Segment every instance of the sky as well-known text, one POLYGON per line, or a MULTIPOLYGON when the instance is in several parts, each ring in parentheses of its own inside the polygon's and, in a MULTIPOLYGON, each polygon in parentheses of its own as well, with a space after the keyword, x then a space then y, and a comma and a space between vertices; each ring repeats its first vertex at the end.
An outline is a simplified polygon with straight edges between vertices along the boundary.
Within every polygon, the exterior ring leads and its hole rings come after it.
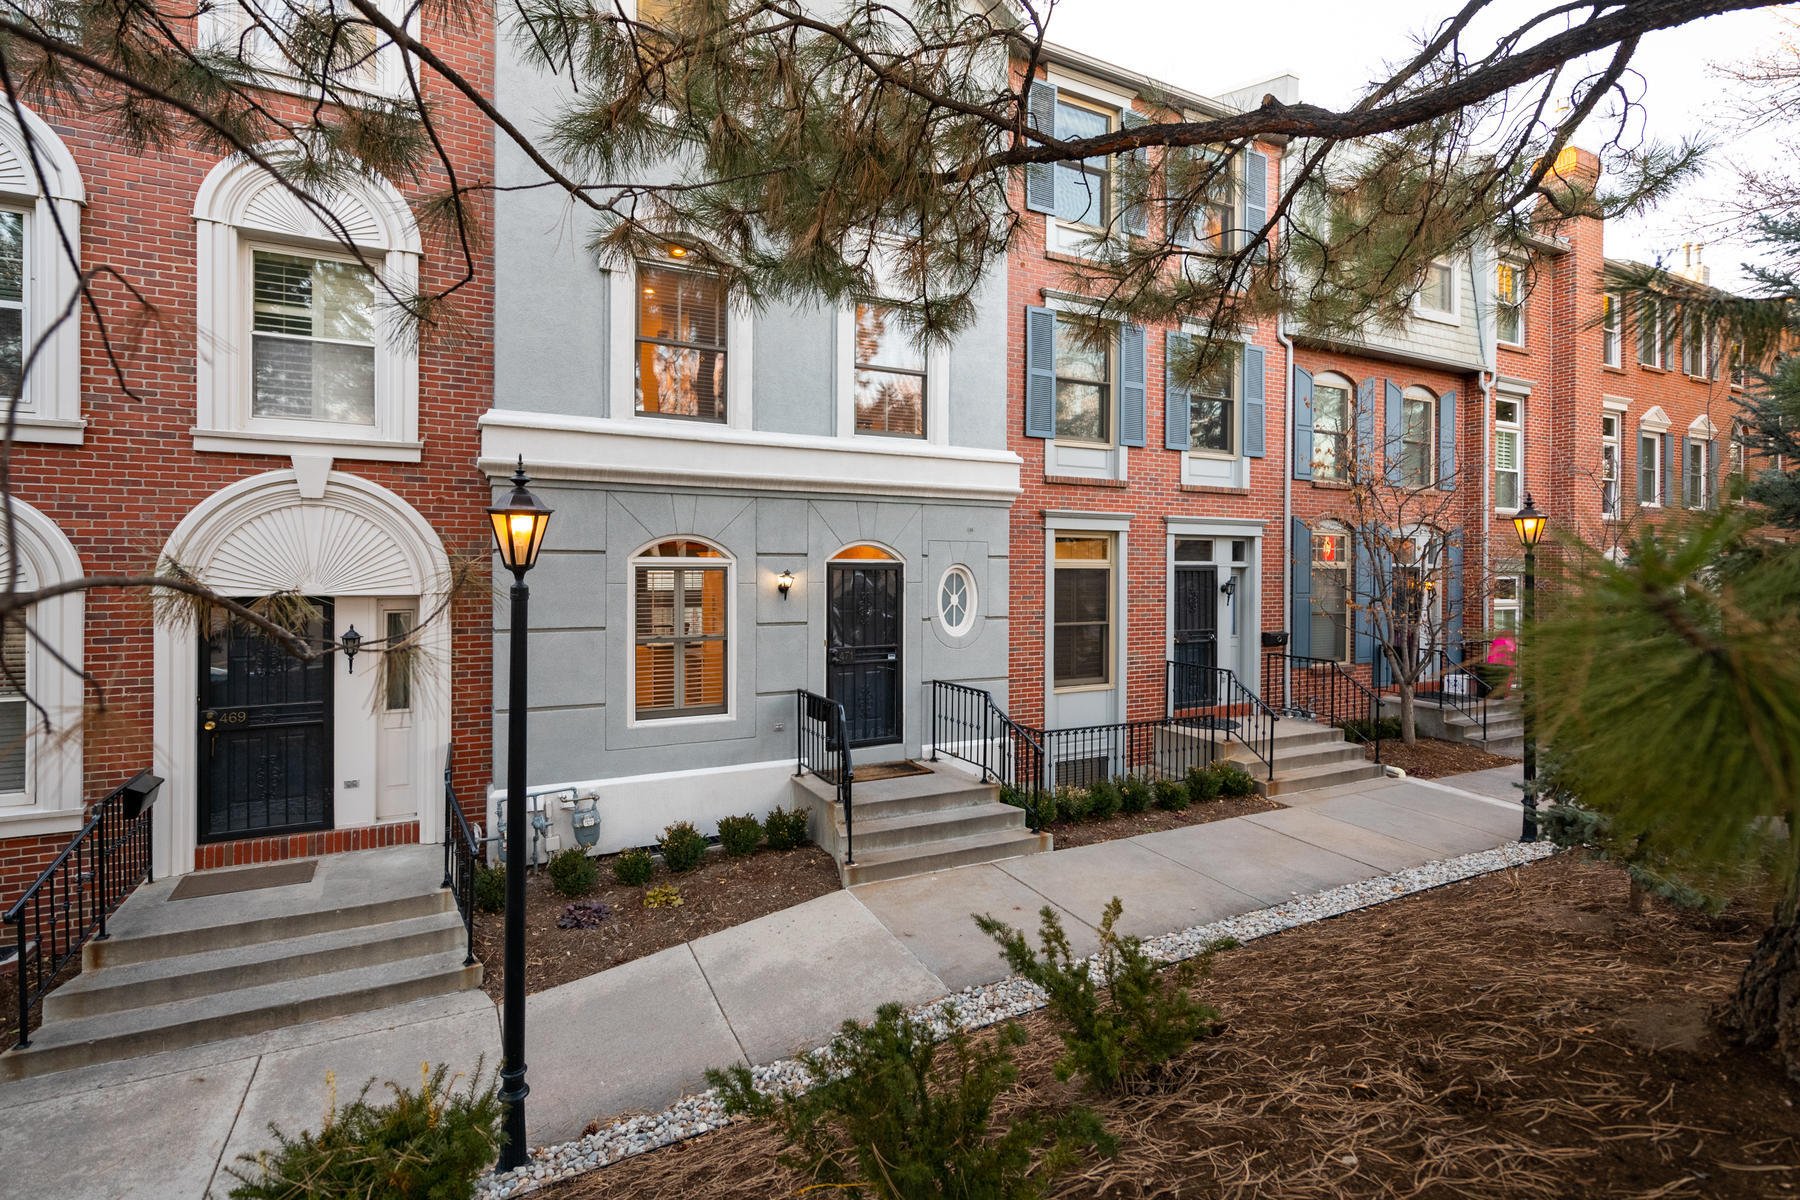
MULTIPOLYGON (((1337 108, 1350 103, 1385 72, 1382 65, 1408 56, 1419 36, 1460 6, 1460 0, 1278 0, 1225 4, 1203 0, 1058 0, 1049 24, 1049 39, 1202 95, 1222 94, 1287 72, 1299 76, 1301 100, 1337 108)), ((1701 177, 1651 213, 1607 225, 1607 256, 1680 263, 1684 243, 1701 241, 1714 284, 1731 288, 1743 280, 1741 265, 1755 251, 1719 230, 1719 200, 1734 189, 1734 162, 1753 161, 1773 148, 1768 140, 1740 136, 1727 124, 1735 87, 1716 67, 1749 59, 1769 47, 1800 15, 1800 6, 1721 15, 1646 37, 1632 64, 1642 77, 1631 84, 1643 104, 1643 132, 1667 142, 1694 135, 1724 142, 1701 177)), ((1498 10, 1514 18, 1550 5, 1499 0, 1498 10)), ((1473 54, 1486 48, 1471 39, 1464 49, 1473 54)), ((1597 128, 1586 143, 1595 145, 1606 135, 1597 128)))

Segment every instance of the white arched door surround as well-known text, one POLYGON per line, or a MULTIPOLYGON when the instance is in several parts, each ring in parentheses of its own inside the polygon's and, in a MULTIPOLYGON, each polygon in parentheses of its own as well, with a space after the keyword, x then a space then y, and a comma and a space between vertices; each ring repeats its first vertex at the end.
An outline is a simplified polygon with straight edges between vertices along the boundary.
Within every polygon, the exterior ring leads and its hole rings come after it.
MULTIPOLYGON (((80 673, 84 660, 85 593, 73 591, 32 606, 26 618, 33 635, 25 649, 27 688, 48 716, 49 732, 44 733, 44 714, 27 711, 26 768, 24 794, 11 794, 0 806, 0 837, 73 832, 82 823, 84 792, 82 737, 85 698, 80 673), (60 664, 44 647, 54 647, 66 662, 60 664)), ((12 574, 16 549, 17 587, 23 591, 81 579, 84 570, 74 546, 58 526, 32 506, 15 498, 12 502, 13 546, 0 545, 0 571, 12 574)))
MULTIPOLYGON (((438 841, 442 835, 442 806, 435 802, 450 732, 450 628, 447 615, 426 622, 449 588, 449 562, 437 532, 407 501, 380 485, 346 472, 329 471, 320 498, 304 499, 295 471, 283 470, 250 477, 223 488, 195 507, 171 534, 163 554, 224 595, 245 596, 290 591, 335 599, 341 612, 370 612, 368 627, 358 629, 371 639, 383 636, 373 617, 380 605, 413 598, 420 617, 417 638, 424 665, 415 675, 406 761, 393 766, 414 780, 421 841, 438 841)), ((166 874, 191 871, 198 837, 198 628, 190 622, 159 622, 155 632, 154 769, 167 780, 156 808, 156 870, 166 874)), ((366 657, 348 671, 339 666, 334 737, 368 739, 368 754, 375 754, 374 723, 362 709, 373 707, 376 666, 366 657)), ((375 823, 379 782, 362 779, 355 800, 337 804, 336 829, 375 823)))

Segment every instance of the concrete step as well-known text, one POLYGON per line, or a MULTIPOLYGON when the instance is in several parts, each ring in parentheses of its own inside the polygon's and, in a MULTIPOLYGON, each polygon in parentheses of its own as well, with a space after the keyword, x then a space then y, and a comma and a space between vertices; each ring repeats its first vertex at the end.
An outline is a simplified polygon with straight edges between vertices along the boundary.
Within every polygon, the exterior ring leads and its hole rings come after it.
MULTIPOLYGON (((949 771, 940 770, 927 775, 854 783, 853 802, 858 823, 914 814, 942 812, 996 801, 998 784, 979 782, 949 771)), ((795 782, 815 804, 822 802, 841 812, 835 786, 809 774, 795 778, 795 782)))
MULTIPOLYGON (((860 803, 855 804, 852 848, 859 857, 864 852, 924 846, 979 834, 1025 829, 1026 816, 1023 810, 1006 804, 992 801, 933 812, 909 813, 867 820, 860 803)), ((836 843, 841 846, 844 833, 842 810, 833 809, 836 843)))
POLYGON ((855 864, 840 864, 841 877, 847 886, 927 873, 962 866, 990 862, 1051 851, 1053 837, 1048 833, 1035 834, 1021 828, 1016 830, 987 833, 935 842, 927 846, 857 852, 855 864))
POLYGON ((1385 772, 1381 764, 1365 761, 1346 762, 1286 771, 1278 771, 1272 780, 1258 779, 1257 784, 1259 792, 1265 796, 1287 795, 1383 777, 1385 772))
POLYGON ((44 1024, 29 1047, 0 1054, 0 1079, 10 1080, 252 1034, 290 1025, 389 1006, 479 986, 481 965, 463 966, 463 951, 459 949, 201 995, 159 1004, 44 1024))
MULTIPOLYGON (((1340 741, 1320 743, 1285 752, 1278 748, 1274 758, 1274 767, 1277 773, 1342 762, 1356 762, 1364 759, 1361 746, 1340 741)), ((1242 751, 1238 757, 1240 761, 1260 762, 1249 756, 1247 751, 1242 751)))
POLYGON ((87 971, 48 994, 42 1013, 47 1023, 140 1008, 309 976, 466 949, 466 934, 460 914, 453 910, 401 920, 328 931, 262 943, 163 957, 87 971))

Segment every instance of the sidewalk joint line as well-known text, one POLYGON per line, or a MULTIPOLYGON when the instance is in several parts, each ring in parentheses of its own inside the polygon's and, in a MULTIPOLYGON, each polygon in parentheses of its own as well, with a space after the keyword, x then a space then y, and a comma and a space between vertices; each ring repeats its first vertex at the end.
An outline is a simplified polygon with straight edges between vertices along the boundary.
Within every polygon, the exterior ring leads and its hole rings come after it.
POLYGON ((1435 789, 1503 808, 1517 813, 1522 809, 1522 801, 1510 801, 1488 796, 1437 781, 1408 776, 1403 782, 1413 782, 1429 788, 1435 789))
POLYGON ((232 1136, 242 1118, 249 1094, 259 1070, 264 1055, 258 1054, 255 1059, 236 1108, 222 1140, 220 1150, 208 1179, 205 1194, 210 1196, 225 1156, 231 1144, 232 1136))
POLYGON ((684 943, 711 996, 720 1015, 733 1037, 746 1064, 755 1066, 734 1026, 694 949, 692 940, 684 943))

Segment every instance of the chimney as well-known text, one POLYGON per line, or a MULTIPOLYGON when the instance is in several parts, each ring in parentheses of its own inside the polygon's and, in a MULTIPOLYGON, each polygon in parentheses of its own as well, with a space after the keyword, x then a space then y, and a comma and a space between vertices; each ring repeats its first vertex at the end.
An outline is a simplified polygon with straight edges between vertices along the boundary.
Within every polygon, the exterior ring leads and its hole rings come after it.
MULTIPOLYGON (((1566 146, 1558 154, 1545 176, 1543 186, 1547 192, 1573 193, 1574 204, 1565 203, 1565 208, 1572 208, 1578 213, 1587 212, 1587 202, 1596 190, 1602 171, 1601 161, 1594 152, 1574 146, 1566 146)), ((1565 217, 1565 210, 1560 210, 1546 197, 1540 199, 1536 214, 1539 221, 1556 222, 1565 217)))
POLYGON ((1673 271, 1673 274, 1702 286, 1710 286, 1710 268, 1703 263, 1704 243, 1683 243, 1683 265, 1673 271))

